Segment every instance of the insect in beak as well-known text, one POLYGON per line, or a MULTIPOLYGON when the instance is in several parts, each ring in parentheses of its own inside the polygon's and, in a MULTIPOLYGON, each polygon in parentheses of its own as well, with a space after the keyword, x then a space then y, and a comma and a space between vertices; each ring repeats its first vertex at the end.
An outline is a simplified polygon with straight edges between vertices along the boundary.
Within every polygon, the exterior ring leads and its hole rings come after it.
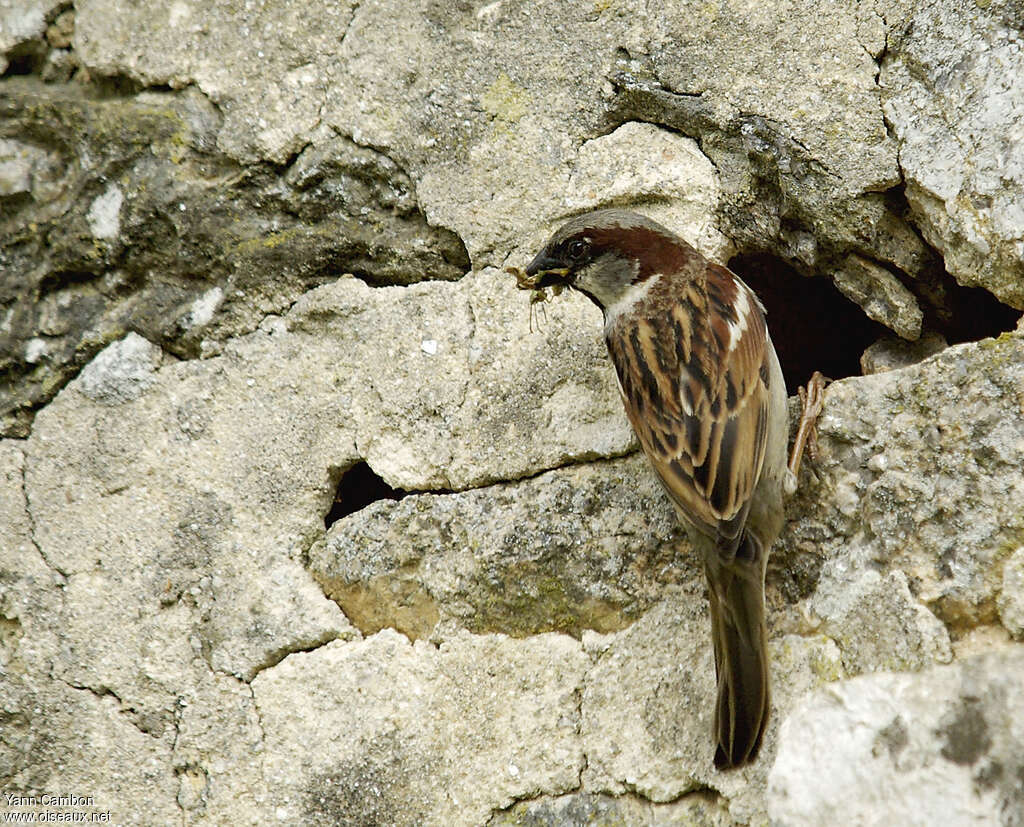
MULTIPOLYGON (((533 331, 533 322, 535 311, 537 315, 537 329, 540 330, 540 316, 543 315, 546 324, 547 319, 544 305, 550 298, 546 289, 542 285, 543 277, 553 275, 563 278, 568 273, 567 269, 556 271, 541 271, 533 275, 527 274, 524 270, 514 267, 506 267, 505 272, 515 276, 517 287, 522 290, 531 290, 530 303, 529 327, 531 334, 533 331)), ((548 280, 547 284, 551 289, 551 296, 556 296, 560 294, 564 286, 560 281, 548 280)))

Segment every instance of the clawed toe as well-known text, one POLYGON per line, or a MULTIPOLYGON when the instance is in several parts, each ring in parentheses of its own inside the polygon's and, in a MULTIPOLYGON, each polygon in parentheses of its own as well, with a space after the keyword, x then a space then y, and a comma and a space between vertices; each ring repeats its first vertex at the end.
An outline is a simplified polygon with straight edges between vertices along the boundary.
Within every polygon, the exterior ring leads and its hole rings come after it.
POLYGON ((789 464, 790 477, 787 493, 791 485, 795 490, 803 455, 806 450, 812 460, 816 460, 818 455, 816 422, 823 406, 825 386, 831 381, 816 370, 805 387, 798 388, 802 411, 800 421, 794 441, 789 464))

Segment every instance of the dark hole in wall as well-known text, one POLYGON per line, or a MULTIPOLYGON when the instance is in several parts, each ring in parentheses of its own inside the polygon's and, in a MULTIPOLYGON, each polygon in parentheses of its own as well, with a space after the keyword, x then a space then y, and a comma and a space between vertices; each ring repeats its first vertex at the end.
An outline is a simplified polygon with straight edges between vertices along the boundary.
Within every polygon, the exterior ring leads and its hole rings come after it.
MULTIPOLYGON (((841 294, 828 278, 803 276, 779 258, 768 254, 743 254, 733 258, 728 264, 759 296, 768 313, 768 324, 791 395, 817 370, 832 379, 861 375, 860 358, 865 349, 883 336, 894 335, 886 327, 868 318, 861 308, 841 294)), ((940 268, 930 278, 906 282, 917 296, 924 315, 924 329, 941 333, 949 344, 981 340, 1014 329, 1021 316, 1020 311, 1003 304, 984 288, 963 287, 940 268)))
POLYGON ((103 274, 102 269, 98 267, 94 271, 83 270, 59 270, 46 274, 39 283, 38 295, 42 297, 62 289, 98 280, 103 274))
POLYGON ((101 98, 118 98, 131 97, 143 91, 152 92, 171 92, 170 86, 165 84, 156 84, 148 86, 138 80, 127 75, 108 75, 90 74, 90 84, 93 92, 101 98))
POLYGON ((325 525, 328 529, 337 521, 379 500, 386 499, 396 501, 406 496, 408 492, 391 487, 364 462, 359 462, 343 473, 337 487, 333 504, 325 518, 325 525))
MULTIPOLYGON (((1015 327, 1022 312, 1001 303, 993 294, 981 287, 967 287, 960 285, 952 275, 945 271, 941 254, 929 246, 934 257, 931 265, 915 279, 909 279, 895 273, 917 297, 924 316, 923 329, 937 332, 943 335, 949 344, 976 341, 988 337, 995 337, 1015 327)), ((885 192, 886 205, 892 214, 898 216, 911 227, 915 227, 915 218, 906 197, 903 183, 885 192)))
POLYGON ((780 259, 766 254, 743 254, 733 258, 728 264, 757 294, 766 308, 769 330, 781 363, 789 393, 794 394, 798 386, 804 385, 815 370, 832 379, 861 375, 860 358, 866 348, 888 332, 887 328, 867 317, 861 308, 842 295, 827 278, 803 276, 780 259))
POLYGON ((949 274, 943 273, 941 279, 923 287, 924 299, 921 303, 924 314, 925 327, 942 333, 950 344, 979 340, 988 337, 996 337, 1015 328, 1023 312, 1002 303, 988 291, 980 287, 962 287, 949 274))
POLYGON ((15 76, 33 75, 39 73, 45 61, 46 49, 40 41, 31 41, 14 48, 6 56, 8 63, 6 70, 0 76, 5 78, 15 76))

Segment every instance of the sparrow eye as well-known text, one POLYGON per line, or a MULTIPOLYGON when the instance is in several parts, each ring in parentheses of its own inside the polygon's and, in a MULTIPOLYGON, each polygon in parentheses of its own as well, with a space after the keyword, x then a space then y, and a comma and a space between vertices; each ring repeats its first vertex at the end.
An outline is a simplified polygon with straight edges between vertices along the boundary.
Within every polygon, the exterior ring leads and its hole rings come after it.
POLYGON ((582 239, 576 239, 569 243, 567 247, 567 254, 571 259, 576 260, 582 258, 586 251, 587 245, 582 239))

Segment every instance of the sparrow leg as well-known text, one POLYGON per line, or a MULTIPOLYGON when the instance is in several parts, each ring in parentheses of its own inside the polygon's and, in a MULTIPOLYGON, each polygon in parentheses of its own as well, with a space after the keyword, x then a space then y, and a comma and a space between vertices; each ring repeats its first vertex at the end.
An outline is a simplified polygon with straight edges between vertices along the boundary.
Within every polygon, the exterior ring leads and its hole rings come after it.
POLYGON ((788 467, 794 481, 797 479, 803 454, 806 449, 812 460, 817 458, 817 441, 816 422, 823 405, 823 392, 828 380, 821 373, 816 371, 807 383, 806 390, 803 386, 798 389, 802 407, 802 414, 795 438, 788 467))

